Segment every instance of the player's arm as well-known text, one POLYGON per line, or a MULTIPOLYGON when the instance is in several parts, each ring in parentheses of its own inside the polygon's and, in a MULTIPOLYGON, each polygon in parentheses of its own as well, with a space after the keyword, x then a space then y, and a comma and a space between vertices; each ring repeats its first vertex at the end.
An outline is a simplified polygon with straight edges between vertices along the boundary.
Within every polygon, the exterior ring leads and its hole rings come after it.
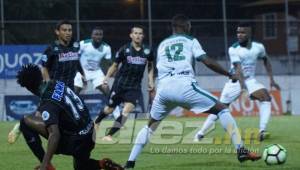
POLYGON ((274 87, 278 90, 280 90, 280 86, 276 83, 273 77, 272 68, 270 60, 268 56, 264 56, 266 57, 263 57, 263 62, 266 69, 268 75, 270 79, 270 83, 271 87, 274 87))
POLYGON ((41 70, 43 79, 46 81, 49 81, 50 80, 49 71, 52 67, 54 58, 52 55, 53 55, 52 51, 52 47, 50 45, 44 52, 43 56, 42 57, 42 68, 41 70))
POLYGON ((154 89, 154 66, 153 61, 149 61, 148 64, 148 87, 149 85, 148 90, 151 91, 154 89))
POLYGON ((215 61, 206 56, 201 57, 202 59, 201 58, 202 63, 212 70, 218 73, 229 77, 232 78, 232 75, 219 64, 215 61))
POLYGON ((104 79, 104 83, 107 83, 109 78, 113 76, 118 69, 118 63, 116 62, 112 62, 114 63, 110 66, 104 79))
POLYGON ((241 66, 240 62, 236 62, 234 63, 233 64, 234 68, 236 72, 237 79, 238 79, 242 90, 246 90, 246 86, 245 84, 244 77, 241 66))
POLYGON ((41 170, 45 169, 46 170, 48 165, 50 164, 52 158, 58 147, 59 142, 60 138, 60 132, 57 124, 52 124, 47 127, 48 135, 49 133, 48 140, 47 150, 46 152, 43 159, 42 163, 40 167, 41 170))

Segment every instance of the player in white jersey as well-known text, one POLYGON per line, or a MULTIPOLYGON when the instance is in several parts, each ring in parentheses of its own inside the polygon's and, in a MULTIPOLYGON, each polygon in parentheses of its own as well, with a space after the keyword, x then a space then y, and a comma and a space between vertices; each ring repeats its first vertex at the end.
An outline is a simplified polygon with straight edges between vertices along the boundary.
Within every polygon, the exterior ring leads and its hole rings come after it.
MULTIPOLYGON (((232 45, 229 49, 229 53, 231 64, 231 70, 235 72, 239 75, 239 81, 233 82, 230 80, 226 83, 221 94, 220 101, 228 106, 235 100, 243 93, 248 92, 251 99, 258 100, 260 105, 259 110, 260 117, 259 130, 259 140, 261 141, 269 137, 269 133, 266 130, 267 124, 271 115, 271 98, 266 88, 260 83, 255 79, 255 75, 256 63, 258 59, 262 59, 267 72, 270 79, 270 86, 280 90, 279 85, 275 82, 273 77, 271 64, 269 59, 267 56, 264 45, 260 43, 251 40, 251 28, 249 24, 245 23, 241 23, 237 28, 237 36, 238 42, 232 45)), ((195 141, 203 138, 205 133, 214 123, 218 117, 215 115, 209 115, 202 127, 200 131, 195 135, 195 141)))
POLYGON ((91 81, 94 89, 99 89, 103 94, 107 96, 109 91, 109 88, 106 82, 105 84, 103 81, 105 77, 101 68, 100 67, 100 62, 101 62, 103 58, 109 60, 111 59, 111 47, 102 40, 103 38, 103 31, 100 27, 96 27, 92 30, 91 39, 84 40, 80 42, 80 61, 85 74, 85 78, 78 72, 74 80, 75 91, 78 95, 86 83, 86 81, 91 81))
POLYGON ((141 129, 138 134, 125 168, 134 168, 136 159, 161 121, 168 115, 171 110, 177 106, 180 106, 195 111, 197 113, 206 111, 219 116, 221 124, 231 137, 237 151, 238 159, 241 162, 248 160, 258 160, 260 157, 244 148, 243 143, 238 128, 234 119, 230 113, 228 108, 208 92, 200 88, 195 79, 193 69, 191 64, 193 59, 200 61, 208 67, 218 73, 231 77, 230 73, 225 70, 217 63, 208 57, 206 55, 197 39, 187 35, 189 33, 191 26, 189 19, 183 15, 176 15, 172 21, 173 35, 161 42, 158 48, 157 53, 158 84, 157 91, 150 113, 150 119, 147 126, 141 129))

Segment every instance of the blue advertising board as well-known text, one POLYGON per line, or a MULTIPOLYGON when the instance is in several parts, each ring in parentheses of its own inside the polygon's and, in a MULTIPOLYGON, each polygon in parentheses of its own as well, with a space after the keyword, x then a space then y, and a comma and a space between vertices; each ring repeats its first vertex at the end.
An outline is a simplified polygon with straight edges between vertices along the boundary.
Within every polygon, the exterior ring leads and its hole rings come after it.
POLYGON ((46 48, 46 45, 3 45, 1 46, 0 47, 0 79, 14 79, 17 73, 17 72, 23 64, 32 63, 36 64, 40 64, 43 52, 46 48))

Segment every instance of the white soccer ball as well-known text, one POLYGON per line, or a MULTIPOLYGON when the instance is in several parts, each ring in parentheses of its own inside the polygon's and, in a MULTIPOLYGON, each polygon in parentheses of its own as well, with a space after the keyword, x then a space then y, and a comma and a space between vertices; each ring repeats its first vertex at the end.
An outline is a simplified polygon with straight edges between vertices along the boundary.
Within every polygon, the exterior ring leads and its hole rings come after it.
POLYGON ((267 165, 276 165, 285 163, 287 158, 287 150, 282 146, 278 144, 270 144, 272 145, 268 145, 265 149, 262 156, 264 160, 267 165))

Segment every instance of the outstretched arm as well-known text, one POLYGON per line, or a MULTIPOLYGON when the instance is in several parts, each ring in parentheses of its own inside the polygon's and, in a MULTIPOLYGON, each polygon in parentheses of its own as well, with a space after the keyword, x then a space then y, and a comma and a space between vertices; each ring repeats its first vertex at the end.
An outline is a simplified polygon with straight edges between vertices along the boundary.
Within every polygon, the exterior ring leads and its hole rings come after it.
POLYGON ((227 76, 231 78, 232 75, 220 65, 215 61, 209 58, 209 57, 205 57, 200 61, 203 61, 201 62, 207 66, 207 67, 216 72, 223 75, 227 76))
POLYGON ((154 69, 153 62, 148 62, 148 90, 151 91, 154 89, 154 69))
POLYGON ((118 63, 117 62, 113 62, 113 63, 109 68, 105 77, 104 82, 104 83, 108 83, 107 82, 110 77, 112 77, 112 76, 118 69, 118 63))
POLYGON ((272 68, 269 57, 267 57, 267 56, 263 58, 264 65, 266 69, 268 75, 270 79, 270 86, 273 87, 274 87, 278 90, 280 90, 280 86, 276 83, 273 77, 272 68))
POLYGON ((49 165, 53 156, 57 149, 60 138, 60 134, 59 129, 57 124, 52 124, 54 125, 50 125, 47 129, 49 135, 48 138, 48 145, 47 150, 43 159, 42 163, 40 167, 40 170, 46 170, 48 165, 49 165))
POLYGON ((233 63, 234 67, 234 68, 236 72, 237 79, 238 79, 242 90, 245 90, 246 88, 246 86, 244 80, 244 76, 242 71, 241 64, 239 63, 233 63))

